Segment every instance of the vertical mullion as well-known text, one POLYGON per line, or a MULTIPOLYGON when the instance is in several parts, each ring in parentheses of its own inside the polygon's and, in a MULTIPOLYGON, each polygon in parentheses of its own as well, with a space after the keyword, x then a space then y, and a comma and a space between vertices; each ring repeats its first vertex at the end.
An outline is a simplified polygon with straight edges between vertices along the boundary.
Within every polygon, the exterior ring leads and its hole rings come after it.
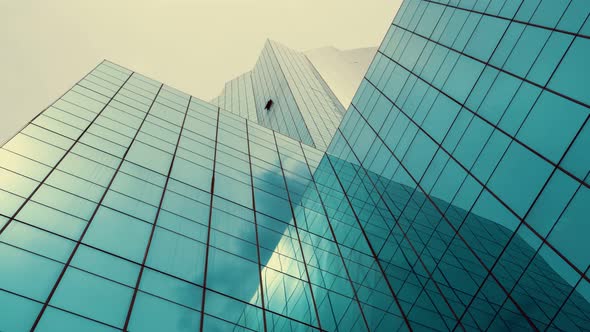
POLYGON ((218 141, 220 110, 218 105, 217 110, 216 128, 213 163, 212 175, 210 191, 210 197, 209 214, 207 230, 206 250, 205 255, 205 259, 203 279, 203 289, 201 303, 201 310, 200 331, 203 332, 205 313, 205 303, 207 288, 208 263, 209 259, 209 250, 210 246, 211 230, 213 207, 214 192, 215 182, 215 175, 218 141))
POLYGON ((144 255, 131 300, 126 318, 123 330, 127 331, 130 320, 142 277, 149 252, 159 217, 159 216, 165 196, 176 156, 182 135, 192 96, 189 99, 180 129, 172 158, 167 175, 158 207, 154 220, 144 255))
POLYGON ((249 123, 248 119, 245 120, 246 128, 246 138, 248 146, 248 153, 250 174, 251 184, 252 206, 254 217, 254 222, 256 241, 257 253, 258 269, 261 298, 262 309, 263 313, 263 317, 264 331, 267 331, 267 326, 266 309, 264 293, 264 287, 262 279, 262 265, 260 251, 260 245, 258 228, 255 196, 254 187, 253 173, 252 168, 252 159, 250 147, 249 128, 249 123))

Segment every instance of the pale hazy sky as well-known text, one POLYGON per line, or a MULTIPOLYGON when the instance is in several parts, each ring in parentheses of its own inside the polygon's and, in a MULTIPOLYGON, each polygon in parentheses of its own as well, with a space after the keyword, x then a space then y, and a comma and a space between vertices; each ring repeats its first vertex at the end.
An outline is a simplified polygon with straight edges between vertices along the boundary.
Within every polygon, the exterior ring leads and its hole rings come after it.
POLYGON ((36 114, 56 99, 103 59, 107 59, 206 100, 213 98, 221 91, 224 83, 253 66, 266 38, 274 39, 294 49, 303 50, 326 46, 347 49, 379 45, 402 0, 102 0, 98 1, 66 0, 0 0, 0 145, 36 114))

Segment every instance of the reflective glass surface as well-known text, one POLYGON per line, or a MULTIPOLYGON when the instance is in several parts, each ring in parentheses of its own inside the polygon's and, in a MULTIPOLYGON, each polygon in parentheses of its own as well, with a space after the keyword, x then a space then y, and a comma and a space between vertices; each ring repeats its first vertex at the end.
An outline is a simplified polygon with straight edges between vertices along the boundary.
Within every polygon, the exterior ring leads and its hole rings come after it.
POLYGON ((407 328, 419 330, 587 330, 590 325, 589 282, 590 250, 587 239, 590 200, 589 177, 590 164, 580 149, 590 150, 587 134, 590 106, 587 99, 590 73, 586 59, 590 56, 590 39, 588 34, 590 3, 583 1, 439 1, 405 0, 389 30, 322 162, 330 164, 352 207, 360 231, 385 278, 385 283, 407 328))
MULTIPOLYGON (((317 129, 330 142, 326 153, 250 114, 251 97, 232 99, 238 110, 226 111, 105 60, 0 148, 0 331, 308 331, 587 330, 590 325, 589 245, 590 179, 588 103, 590 4, 585 1, 521 0, 453 1, 405 0, 336 133, 317 129)), ((270 41, 259 61, 273 75, 296 63, 287 49, 270 41)), ((308 122, 291 118, 299 127, 308 122)))
POLYGON ((105 60, 2 147, 0 163, 0 270, 0 298, 2 309, 0 324, 1 331, 44 330, 224 331, 229 330, 349 330, 360 324, 359 309, 348 277, 342 272, 342 260, 332 237, 326 233, 327 220, 311 175, 324 153, 259 125, 105 60))

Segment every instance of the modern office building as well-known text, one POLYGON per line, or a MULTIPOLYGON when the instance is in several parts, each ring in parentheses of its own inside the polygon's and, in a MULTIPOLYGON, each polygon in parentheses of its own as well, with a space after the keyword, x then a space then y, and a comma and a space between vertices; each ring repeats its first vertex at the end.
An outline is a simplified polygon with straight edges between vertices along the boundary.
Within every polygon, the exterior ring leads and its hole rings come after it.
MULTIPOLYGON (((583 1, 462 1, 445 4, 429 0, 405 0, 327 149, 281 131, 266 122, 271 113, 249 112, 251 105, 262 106, 253 92, 231 100, 230 113, 105 60, 0 149, 0 331, 369 331, 527 330, 588 331, 590 326, 590 267, 589 109, 590 3, 583 1)), ((254 71, 238 78, 237 86, 256 83, 254 71)))
POLYGON ((268 39, 253 69, 226 83, 225 87, 219 96, 215 98, 212 102, 220 107, 309 145, 325 151, 342 119, 345 109, 305 54, 288 48, 280 43, 268 39))
POLYGON ((386 275, 387 289, 397 300, 396 308, 410 326, 444 330, 588 330, 590 326, 590 289, 589 280, 590 250, 588 217, 590 205, 590 125, 588 121, 590 101, 590 42, 589 1, 436 1, 406 0, 400 8, 327 152, 327 160, 336 157, 353 165, 333 163, 359 220, 367 234, 371 252, 386 275), (376 218, 372 206, 377 206, 379 214, 376 218))
MULTIPOLYGON (((227 82, 220 95, 210 102, 254 122, 258 121, 257 109, 263 117, 271 114, 262 111, 266 105, 263 87, 270 86, 267 96, 274 101, 289 99, 288 94, 294 94, 297 88, 302 87, 301 91, 307 91, 302 98, 295 98, 296 109, 319 108, 311 111, 309 115, 313 117, 317 114, 325 114, 325 109, 337 109, 336 114, 329 114, 330 123, 340 123, 342 115, 346 111, 341 106, 348 107, 378 48, 372 47, 345 50, 341 50, 334 47, 323 47, 300 52, 290 49, 274 41, 269 40, 265 44, 263 51, 253 71, 249 71, 227 82), (274 49, 288 50, 289 57, 282 56, 280 65, 265 74, 263 67, 268 63, 272 63, 268 56, 275 56, 274 49), (288 89, 279 89, 274 87, 279 81, 278 86, 282 86, 276 75, 284 75, 289 78, 287 85, 288 89), (252 77, 254 72, 259 83, 254 87, 252 77), (264 103, 257 106, 256 97, 264 103), (326 100, 327 104, 318 103, 317 100, 326 100), (313 94, 317 95, 317 99, 312 100, 313 94), (313 86, 313 90, 309 91, 309 86, 313 86), (294 73, 292 68, 299 68, 294 73)), ((335 126, 321 129, 332 135, 335 131, 335 126)), ((297 134, 293 138, 300 139, 297 134)), ((276 125, 276 131, 281 128, 276 125)), ((288 135, 289 131, 282 131, 288 135)))

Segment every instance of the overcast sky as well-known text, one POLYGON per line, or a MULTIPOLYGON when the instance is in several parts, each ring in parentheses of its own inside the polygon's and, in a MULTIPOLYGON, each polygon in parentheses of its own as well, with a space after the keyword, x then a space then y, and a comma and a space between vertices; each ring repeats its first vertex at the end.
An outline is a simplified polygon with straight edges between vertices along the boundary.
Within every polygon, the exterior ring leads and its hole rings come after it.
POLYGON ((107 59, 206 100, 213 98, 221 91, 224 83, 253 66, 266 38, 271 38, 297 50, 305 50, 326 46, 347 49, 379 45, 402 0, 109 0, 91 1, 69 0, 0 0, 0 145, 36 114, 50 104, 103 59, 107 59))

